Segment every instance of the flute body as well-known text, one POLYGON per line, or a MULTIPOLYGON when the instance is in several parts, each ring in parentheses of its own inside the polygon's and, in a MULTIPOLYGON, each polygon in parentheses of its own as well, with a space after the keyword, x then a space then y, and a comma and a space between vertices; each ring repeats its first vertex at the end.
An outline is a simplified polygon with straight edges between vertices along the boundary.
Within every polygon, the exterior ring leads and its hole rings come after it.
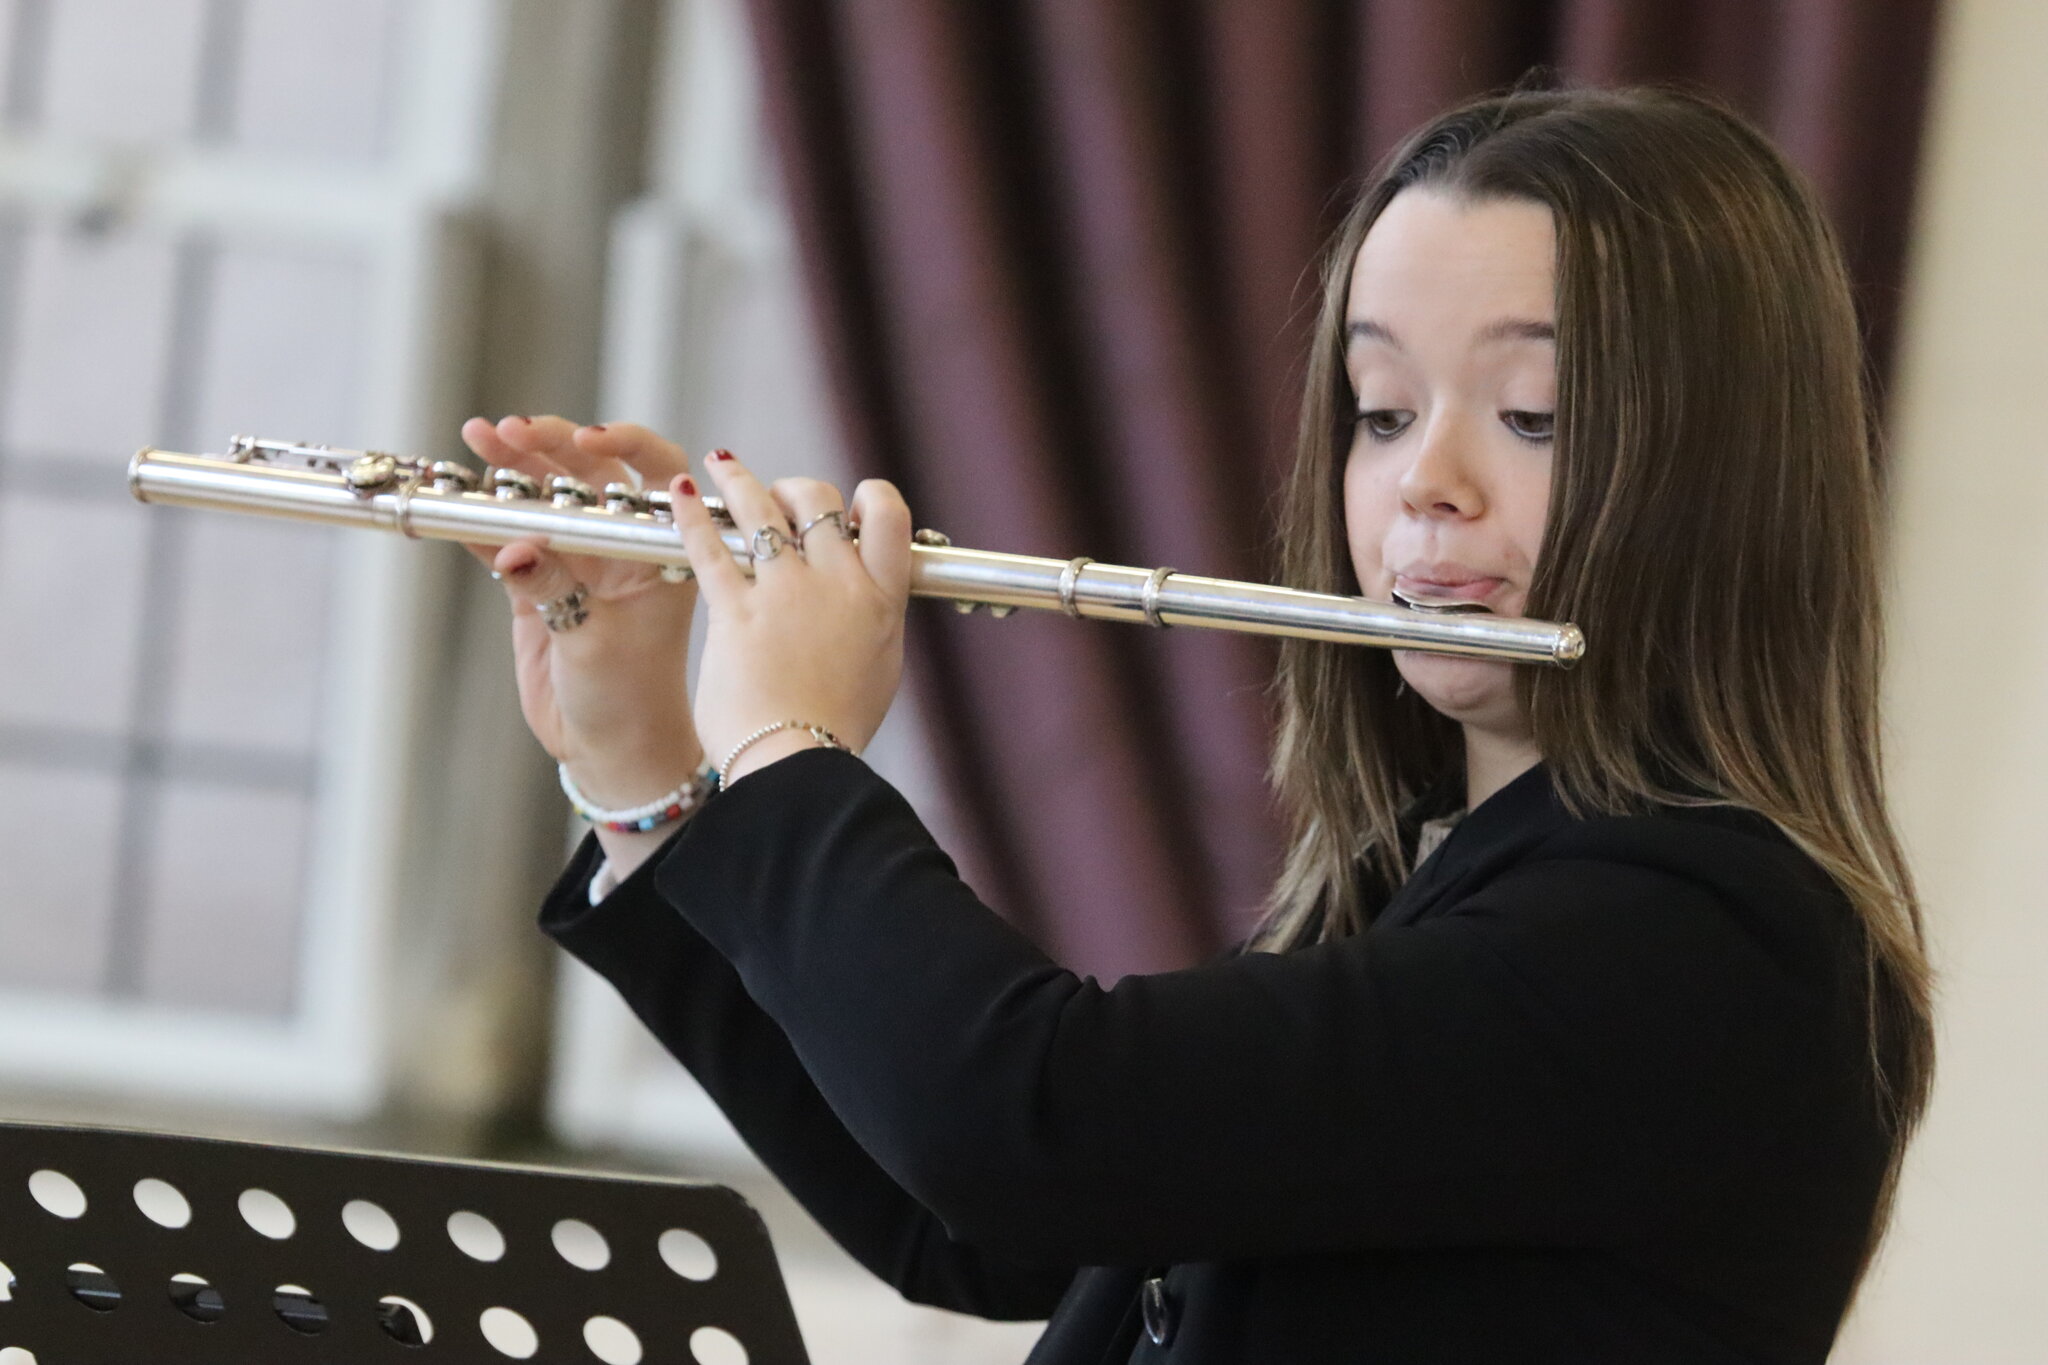
MULTIPOLYGON (((663 494, 609 484, 601 493, 573 479, 555 478, 544 487, 512 471, 497 471, 487 488, 467 466, 237 436, 225 456, 194 455, 144 448, 130 462, 129 489, 141 502, 281 517, 325 524, 394 530, 410 537, 489 545, 542 537, 556 551, 632 560, 679 570, 688 567, 663 494)), ((999 616, 1018 608, 1060 610, 1070 616, 1302 638, 1568 667, 1584 654, 1584 637, 1575 625, 1476 614, 1440 615, 1390 603, 1142 568, 965 549, 932 532, 918 531, 912 554, 911 594, 953 600, 963 612, 986 606, 999 616)), ((744 570, 753 567, 748 545, 714 498, 705 500, 722 519, 725 543, 744 570)))

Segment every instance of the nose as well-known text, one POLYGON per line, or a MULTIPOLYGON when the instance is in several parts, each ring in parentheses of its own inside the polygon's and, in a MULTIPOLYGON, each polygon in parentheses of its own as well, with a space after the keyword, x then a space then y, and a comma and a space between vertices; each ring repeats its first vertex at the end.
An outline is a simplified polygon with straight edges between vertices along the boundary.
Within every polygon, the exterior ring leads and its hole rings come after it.
POLYGON ((1483 513, 1485 501, 1469 459, 1469 446, 1456 421, 1447 415, 1439 415, 1411 447, 1412 456, 1400 479, 1399 491, 1407 510, 1419 516, 1470 519, 1483 513))

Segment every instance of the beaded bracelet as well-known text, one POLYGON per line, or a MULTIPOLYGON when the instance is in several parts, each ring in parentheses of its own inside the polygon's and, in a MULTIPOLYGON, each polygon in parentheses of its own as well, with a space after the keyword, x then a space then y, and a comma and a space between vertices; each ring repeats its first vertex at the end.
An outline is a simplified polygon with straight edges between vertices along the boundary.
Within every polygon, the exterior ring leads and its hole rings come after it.
POLYGON ((578 816, 587 822, 616 833, 646 832, 687 818, 703 806, 719 788, 718 771, 707 763, 697 773, 676 789, 646 804, 628 809, 611 810, 597 807, 579 789, 564 765, 558 765, 558 776, 562 790, 578 816))
POLYGON ((775 722, 762 726, 739 741, 716 767, 715 772, 721 786, 734 762, 748 749, 761 740, 785 730, 804 730, 822 746, 853 753, 852 749, 828 729, 815 723, 792 719, 775 722))

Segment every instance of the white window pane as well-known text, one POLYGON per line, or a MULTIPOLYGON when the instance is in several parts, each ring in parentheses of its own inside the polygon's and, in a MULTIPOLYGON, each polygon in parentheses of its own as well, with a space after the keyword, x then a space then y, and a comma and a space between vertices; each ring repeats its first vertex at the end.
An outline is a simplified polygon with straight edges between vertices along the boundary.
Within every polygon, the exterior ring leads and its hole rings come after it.
POLYGON ((134 676, 142 626, 145 510, 137 505, 76 503, 22 494, 0 496, 0 601, 7 604, 10 644, 0 667, 0 722, 114 732, 126 727, 136 681, 134 676))
POLYGON ((93 994, 101 986, 111 915, 111 894, 116 865, 121 786, 118 777, 42 767, 0 765, 0 986, 93 994))
POLYGON ((233 140, 256 151, 326 160, 369 161, 381 151, 394 84, 390 77, 398 8, 392 0, 245 0, 242 47, 232 108, 233 140))
POLYGON ((274 1016, 287 1015, 295 997, 305 844, 309 826, 307 801, 300 796, 181 782, 163 787, 147 865, 151 902, 141 973, 143 997, 160 1004, 274 1016))
POLYGON ((181 512, 187 519, 179 584, 178 630, 174 635, 165 719, 167 737, 178 741, 311 754, 325 662, 333 534, 321 528, 181 512))
POLYGON ((164 142, 182 140, 193 131, 207 0, 49 0, 52 10, 47 63, 42 82, 45 127, 64 134, 122 141, 164 142))
POLYGON ((195 407, 198 441, 208 449, 219 449, 236 433, 346 445, 354 434, 355 398, 361 387, 364 325, 371 275, 366 263, 356 255, 326 250, 233 244, 216 257, 206 351, 200 362, 200 392, 195 407))
POLYGON ((118 469, 139 445, 157 440, 176 275, 176 251, 164 238, 144 235, 92 236, 41 225, 25 235, 21 301, 11 340, 14 363, 0 436, 10 453, 80 457, 118 469))

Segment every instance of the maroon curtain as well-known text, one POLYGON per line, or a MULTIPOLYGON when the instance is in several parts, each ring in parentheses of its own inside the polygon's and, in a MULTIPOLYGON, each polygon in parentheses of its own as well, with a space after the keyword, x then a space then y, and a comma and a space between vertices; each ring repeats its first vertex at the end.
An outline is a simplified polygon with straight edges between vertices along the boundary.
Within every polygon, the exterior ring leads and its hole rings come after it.
MULTIPOLYGON (((1365 172, 1403 133, 1451 103, 1549 65, 1571 82, 1678 81, 1717 92, 1761 122, 1818 183, 1843 233, 1879 359, 1890 345, 1929 64, 1933 0, 1278 0, 749 0, 768 103, 843 431, 856 468, 902 484, 919 519, 967 546, 1249 577, 1264 575, 1268 508, 1288 456, 1318 248, 1365 172)), ((1277 866, 1279 831, 1264 788, 1271 651, 1243 637, 1134 628, 1023 612, 1001 623, 913 607, 913 663, 966 838, 955 853, 982 894, 1070 965, 1108 976, 1190 962, 1242 934, 1277 866)))

